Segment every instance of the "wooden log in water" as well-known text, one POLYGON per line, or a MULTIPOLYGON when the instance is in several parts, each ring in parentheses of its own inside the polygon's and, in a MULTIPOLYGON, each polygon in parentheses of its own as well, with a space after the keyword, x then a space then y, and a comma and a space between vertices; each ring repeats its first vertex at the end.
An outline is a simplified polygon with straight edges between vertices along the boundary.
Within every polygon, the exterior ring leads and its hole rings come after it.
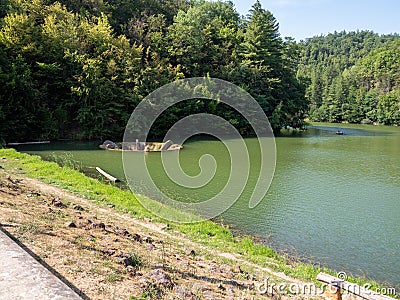
POLYGON ((37 141, 35 142, 19 142, 11 143, 7 143, 7 146, 11 146, 26 145, 44 144, 48 144, 51 142, 49 141, 37 141))
POLYGON ((96 169, 98 172, 109 180, 113 182, 118 182, 120 181, 116 178, 105 172, 105 171, 98 167, 96 167, 96 169))

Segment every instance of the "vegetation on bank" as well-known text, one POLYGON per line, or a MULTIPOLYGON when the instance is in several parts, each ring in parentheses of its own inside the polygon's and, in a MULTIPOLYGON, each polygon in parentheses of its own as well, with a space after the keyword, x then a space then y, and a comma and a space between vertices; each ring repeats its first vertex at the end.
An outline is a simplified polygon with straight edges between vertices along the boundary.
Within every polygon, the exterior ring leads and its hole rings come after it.
MULTIPOLYGON (((62 188, 96 202, 112 204, 121 211, 129 212, 136 218, 141 219, 148 218, 168 224, 170 230, 177 230, 183 233, 192 240, 215 249, 227 252, 240 254, 246 260, 299 279, 315 282, 317 274, 321 271, 335 275, 336 273, 320 266, 296 261, 290 257, 283 256, 267 246, 254 242, 251 237, 241 236, 234 236, 231 230, 225 225, 207 221, 189 224, 178 224, 159 219, 141 206, 136 196, 129 191, 119 189, 115 186, 103 183, 94 178, 90 178, 81 173, 66 166, 62 167, 55 163, 43 161, 40 157, 20 153, 12 149, 0 149, 0 158, 8 159, 7 168, 12 168, 22 174, 62 188)), ((371 283, 365 279, 351 277, 349 280, 359 284, 371 283)), ((167 210, 171 209, 154 201, 154 206, 158 205, 159 209, 167 210)), ((372 289, 382 287, 378 283, 372 282, 372 289)), ((178 213, 173 208, 170 213, 178 213)), ((152 201, 148 199, 140 199, 146 201, 152 201)))

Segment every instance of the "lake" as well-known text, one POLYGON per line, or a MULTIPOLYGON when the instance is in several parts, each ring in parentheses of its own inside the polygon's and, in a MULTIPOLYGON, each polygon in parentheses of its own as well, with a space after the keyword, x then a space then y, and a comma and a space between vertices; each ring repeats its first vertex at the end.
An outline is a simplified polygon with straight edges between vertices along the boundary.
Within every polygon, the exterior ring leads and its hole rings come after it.
MULTIPOLYGON (((251 138, 245 139, 251 158, 250 176, 247 187, 237 202, 221 216, 224 222, 245 233, 255 235, 276 249, 305 258, 337 270, 364 276, 387 283, 400 289, 400 127, 376 127, 364 125, 346 125, 318 124, 301 133, 293 135, 289 132, 285 135, 276 138, 277 154, 276 172, 270 189, 260 204, 254 209, 248 209, 248 199, 256 180, 255 176, 259 159, 257 141, 251 138), (334 134, 339 126, 346 132, 343 136, 334 134)), ((186 143, 180 153, 180 160, 183 170, 193 177, 200 172, 198 161, 201 156, 208 153, 214 156, 218 166, 215 176, 205 187, 194 189, 180 187, 170 180, 163 170, 159 153, 134 153, 140 157, 145 156, 155 181, 164 193, 183 201, 201 201, 217 193, 225 184, 229 176, 230 160, 227 151, 222 143, 213 139, 193 138, 186 143)), ((87 172, 95 174, 93 167, 99 166, 117 178, 124 180, 121 153, 101 150, 94 143, 63 143, 18 147, 19 150, 43 156, 62 156, 79 161, 87 172)))

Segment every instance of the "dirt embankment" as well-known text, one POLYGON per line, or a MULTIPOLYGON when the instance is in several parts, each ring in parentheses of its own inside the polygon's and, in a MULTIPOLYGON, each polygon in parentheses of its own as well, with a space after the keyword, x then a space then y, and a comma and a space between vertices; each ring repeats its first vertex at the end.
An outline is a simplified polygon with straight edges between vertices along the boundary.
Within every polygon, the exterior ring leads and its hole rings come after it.
POLYGON ((165 224, 155 223, 151 219, 141 220, 134 218, 129 214, 119 212, 111 206, 102 205, 74 195, 58 188, 5 170, 0 170, 0 225, 24 244, 47 264, 91 299, 258 299, 267 298, 284 299, 283 295, 261 294, 259 286, 268 278, 277 282, 299 282, 283 275, 245 261, 238 255, 220 252, 195 243, 181 233, 173 231, 165 224))

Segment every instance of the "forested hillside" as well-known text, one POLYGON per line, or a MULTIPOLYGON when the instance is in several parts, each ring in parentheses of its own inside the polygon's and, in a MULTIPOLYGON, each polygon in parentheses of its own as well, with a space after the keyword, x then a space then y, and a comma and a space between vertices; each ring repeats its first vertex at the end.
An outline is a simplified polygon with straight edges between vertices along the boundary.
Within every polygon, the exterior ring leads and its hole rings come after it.
MULTIPOLYGON (((305 87, 296 77, 299 46, 291 40, 282 40, 279 34, 278 23, 272 14, 257 2, 246 18, 239 16, 232 3, 182 0, 108 0, 100 1, 0 0, 0 141, 11 141, 66 138, 121 138, 128 118, 138 103, 151 92, 163 85, 178 79, 196 76, 216 77, 230 81, 248 90, 259 102, 269 117, 275 131, 286 125, 301 127, 309 104, 304 97, 305 87)), ((208 112, 217 114, 232 122, 243 134, 250 134, 251 130, 238 114, 218 103, 192 100, 165 112, 152 134, 158 136, 177 120, 191 113, 208 112)))
POLYGON ((302 43, 302 53, 299 65, 298 76, 307 78, 309 82, 305 97, 310 100, 310 110, 309 115, 310 119, 316 121, 361 123, 377 123, 389 125, 400 125, 400 35, 380 35, 367 31, 358 32, 342 32, 311 38, 302 43))
MULTIPOLYGON (((308 39, 297 44, 292 38, 280 38, 278 23, 274 16, 257 1, 247 16, 240 16, 231 2, 211 2, 203 0, 87 0, 80 1, 22 0, 0 0, 0 143, 26 140, 67 138, 84 139, 121 139, 128 118, 139 102, 155 89, 178 79, 200 76, 221 78, 236 84, 250 92, 265 111, 275 131, 285 126, 301 128, 306 117, 316 121, 394 124, 400 125, 400 61, 399 35, 379 35, 368 31, 335 33, 308 39)), ((154 137, 161 136, 173 123, 187 115, 200 112, 217 114, 234 124, 243 135, 253 133, 247 123, 238 113, 221 103, 195 99, 174 106, 161 116, 151 132, 154 137)))

